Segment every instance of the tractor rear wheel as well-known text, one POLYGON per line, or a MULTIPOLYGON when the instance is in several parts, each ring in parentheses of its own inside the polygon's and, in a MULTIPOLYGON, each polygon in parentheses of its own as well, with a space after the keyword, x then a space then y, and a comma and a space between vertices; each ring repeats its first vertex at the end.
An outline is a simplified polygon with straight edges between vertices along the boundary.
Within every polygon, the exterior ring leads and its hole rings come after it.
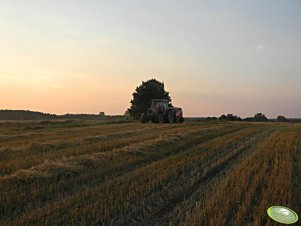
POLYGON ((158 123, 163 123, 164 122, 164 118, 162 114, 158 114, 158 123))

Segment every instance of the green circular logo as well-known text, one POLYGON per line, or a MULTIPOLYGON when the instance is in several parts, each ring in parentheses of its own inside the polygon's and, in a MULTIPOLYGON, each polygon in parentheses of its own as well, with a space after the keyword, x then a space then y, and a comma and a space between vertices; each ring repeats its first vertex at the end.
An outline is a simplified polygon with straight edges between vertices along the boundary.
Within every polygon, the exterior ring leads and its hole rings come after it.
POLYGON ((292 210, 286 207, 280 206, 273 206, 269 208, 268 207, 267 213, 271 219, 272 218, 275 221, 285 224, 292 224, 297 222, 298 220, 298 215, 292 210))

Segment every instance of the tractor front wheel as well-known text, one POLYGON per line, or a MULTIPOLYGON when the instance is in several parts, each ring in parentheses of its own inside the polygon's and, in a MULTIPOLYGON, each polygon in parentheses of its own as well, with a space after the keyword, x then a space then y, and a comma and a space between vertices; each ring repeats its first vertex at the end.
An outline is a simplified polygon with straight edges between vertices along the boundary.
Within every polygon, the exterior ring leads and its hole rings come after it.
POLYGON ((141 120, 140 118, 141 122, 141 123, 145 123, 149 120, 147 120, 147 115, 144 113, 141 114, 141 120))

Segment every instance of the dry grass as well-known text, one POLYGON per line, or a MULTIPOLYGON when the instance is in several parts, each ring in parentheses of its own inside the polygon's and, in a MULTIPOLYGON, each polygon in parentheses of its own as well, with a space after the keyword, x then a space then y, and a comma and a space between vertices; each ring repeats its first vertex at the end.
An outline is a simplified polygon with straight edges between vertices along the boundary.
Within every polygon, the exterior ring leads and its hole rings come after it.
POLYGON ((90 124, 55 128, 42 126, 38 131, 25 127, 20 124, 0 126, 0 225, 143 225, 252 225, 271 224, 265 213, 267 206, 278 204, 287 205, 294 209, 299 208, 293 198, 296 192, 299 200, 301 196, 293 186, 300 179, 301 127, 293 125, 279 124, 214 123, 210 122, 165 125, 129 123, 105 125, 90 124))

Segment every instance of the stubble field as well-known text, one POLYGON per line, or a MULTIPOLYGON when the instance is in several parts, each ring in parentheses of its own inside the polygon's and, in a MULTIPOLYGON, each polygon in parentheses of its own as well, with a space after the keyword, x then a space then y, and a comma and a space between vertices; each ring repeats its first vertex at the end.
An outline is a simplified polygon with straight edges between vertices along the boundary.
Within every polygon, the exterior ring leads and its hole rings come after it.
POLYGON ((177 225, 238 225, 277 225, 268 218, 266 211, 269 206, 276 205, 288 206, 301 215, 301 125, 280 123, 186 122, 182 124, 161 124, 115 123, 101 124, 97 122, 82 123, 66 122, 34 122, 20 123, 4 122, 0 123, 0 225, 177 225))

